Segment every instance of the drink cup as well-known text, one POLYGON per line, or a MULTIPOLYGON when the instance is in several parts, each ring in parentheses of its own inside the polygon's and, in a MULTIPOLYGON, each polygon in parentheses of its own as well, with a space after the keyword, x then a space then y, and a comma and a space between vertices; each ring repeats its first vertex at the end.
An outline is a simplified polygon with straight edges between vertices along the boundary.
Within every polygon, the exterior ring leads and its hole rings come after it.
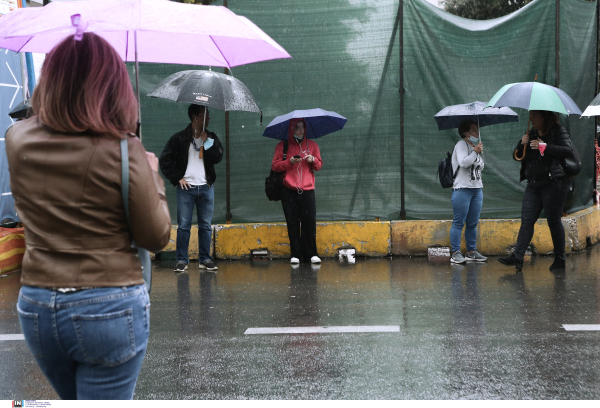
POLYGON ((539 145, 539 150, 542 157, 544 154, 545 149, 546 147, 546 143, 540 142, 539 145))

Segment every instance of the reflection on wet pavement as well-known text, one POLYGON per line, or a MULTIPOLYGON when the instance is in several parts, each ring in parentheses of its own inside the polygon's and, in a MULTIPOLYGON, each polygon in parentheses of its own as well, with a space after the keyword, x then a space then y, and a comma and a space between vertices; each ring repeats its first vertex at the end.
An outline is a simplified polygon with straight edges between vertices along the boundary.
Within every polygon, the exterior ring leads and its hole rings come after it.
MULTIPOLYGON (((200 273, 193 262, 187 273, 173 274, 171 263, 156 264, 153 282, 150 343, 136 391, 135 399, 571 399, 598 399, 600 395, 600 331, 566 331, 562 324, 600 324, 600 245, 587 251, 568 258, 565 272, 553 275, 548 269, 553 258, 541 257, 526 265, 521 275, 492 258, 485 264, 449 265, 429 264, 426 258, 358 259, 355 265, 341 264, 336 260, 325 260, 321 266, 301 265, 293 268, 285 261, 218 261, 219 273, 200 273), (396 326, 399 332, 281 334, 244 334, 248 328, 327 327, 336 326, 396 326)), ((52 399, 56 396, 31 357, 23 341, 0 341, 0 399, 52 399)), ((0 279, 0 335, 21 333, 15 309, 19 274, 0 279)))

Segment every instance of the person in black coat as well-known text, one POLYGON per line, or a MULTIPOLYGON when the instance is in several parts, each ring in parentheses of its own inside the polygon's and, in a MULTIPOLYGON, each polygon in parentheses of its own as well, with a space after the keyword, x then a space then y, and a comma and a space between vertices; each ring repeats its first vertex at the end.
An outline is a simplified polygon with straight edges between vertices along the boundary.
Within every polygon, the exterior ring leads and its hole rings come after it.
POLYGON ((214 190, 213 185, 216 179, 215 165, 221 161, 223 156, 223 148, 217 135, 206 128, 211 118, 205 106, 191 104, 188 109, 188 113, 191 123, 183 130, 173 135, 169 140, 160 156, 159 161, 161 172, 177 189, 177 220, 178 224, 176 246, 177 263, 174 272, 183 272, 188 266, 189 261, 188 252, 193 211, 196 205, 198 223, 199 259, 199 268, 214 272, 218 269, 210 255, 210 248, 212 233, 211 225, 214 206, 214 190))
POLYGON ((522 203, 521 224, 515 249, 509 257, 497 259, 505 265, 514 265, 518 272, 522 270, 524 254, 533 237, 534 226, 538 219, 542 210, 545 212, 554 247, 554 261, 549 270, 559 270, 565 268, 565 232, 561 220, 565 200, 568 193, 573 187, 572 181, 563 168, 560 160, 574 155, 571 141, 565 129, 559 123, 556 113, 548 111, 531 111, 530 120, 533 129, 523 136, 517 144, 512 156, 517 160, 523 156, 526 145, 530 147, 525 153, 525 158, 521 160, 520 180, 528 180, 522 203))

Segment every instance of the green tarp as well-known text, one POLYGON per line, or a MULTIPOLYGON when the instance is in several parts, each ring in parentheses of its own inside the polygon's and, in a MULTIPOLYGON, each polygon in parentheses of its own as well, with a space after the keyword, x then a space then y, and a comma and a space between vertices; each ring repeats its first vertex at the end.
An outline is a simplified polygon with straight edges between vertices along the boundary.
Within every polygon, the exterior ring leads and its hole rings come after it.
MULTIPOLYGON (((232 223, 284 221, 280 202, 269 202, 264 193, 264 179, 268 175, 276 141, 261 136, 265 126, 276 116, 298 109, 320 108, 337 112, 349 119, 342 131, 317 139, 325 165, 316 177, 317 220, 348 220, 399 219, 401 198, 400 179, 400 54, 398 24, 398 1, 330 0, 279 1, 265 0, 229 0, 228 7, 237 14, 247 16, 288 51, 294 59, 263 62, 232 69, 233 75, 248 86, 264 113, 263 127, 259 123, 259 115, 242 112, 230 112, 231 207, 232 223)), ((532 81, 537 73, 539 82, 555 85, 556 76, 555 51, 556 12, 554 0, 536 0, 517 12, 499 19, 484 21, 467 20, 449 14, 422 0, 403 0, 404 54, 405 194, 407 219, 448 219, 452 217, 449 189, 442 189, 436 177, 437 164, 459 139, 456 131, 438 131, 433 115, 446 106, 474 101, 487 101, 506 83, 532 81)), ((582 111, 595 95, 596 2, 562 0, 560 8, 560 87, 574 99, 582 111)), ((512 148, 527 128, 527 111, 515 109, 520 115, 520 122, 481 128, 485 162, 482 218, 519 218, 524 184, 519 182, 519 164, 511 159, 512 148)), ((142 96, 143 144, 158 155, 169 137, 187 125, 187 105, 142 96)), ((576 180, 576 191, 570 201, 570 212, 591 206, 594 186, 594 120, 574 117, 562 118, 583 158, 583 170, 576 180)), ((165 77, 180 70, 209 68, 178 65, 140 64, 141 95, 145 95, 165 77)), ((214 224, 225 222, 225 160, 217 166, 214 224)), ((213 109, 209 128, 225 142, 225 114, 213 109)), ((175 187, 167 186, 172 218, 176 222, 175 187)))

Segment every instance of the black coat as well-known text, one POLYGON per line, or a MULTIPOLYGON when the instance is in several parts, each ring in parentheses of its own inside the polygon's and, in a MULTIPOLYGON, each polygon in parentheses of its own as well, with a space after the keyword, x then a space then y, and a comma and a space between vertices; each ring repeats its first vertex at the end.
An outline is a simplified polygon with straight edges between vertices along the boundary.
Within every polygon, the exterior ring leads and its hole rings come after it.
MULTIPOLYGON (((162 152, 159 159, 159 163, 161 171, 166 178, 175 186, 179 185, 179 181, 184 177, 187 168, 188 160, 188 151, 193 138, 191 124, 187 128, 175 134, 170 138, 162 152)), ((222 159, 223 155, 223 148, 216 134, 207 130, 208 137, 214 139, 213 146, 203 152, 203 158, 207 184, 212 186, 216 179, 216 174, 214 165, 219 163, 222 159)))
MULTIPOLYGON (((572 156, 572 143, 564 127, 556 124, 547 135, 539 138, 547 144, 543 157, 538 150, 531 149, 528 145, 525 159, 521 161, 520 180, 538 180, 554 178, 557 177, 550 177, 550 173, 556 173, 551 169, 554 161, 556 166, 556 159, 564 158, 572 156)), ((514 152, 521 158, 524 145, 521 144, 521 140, 519 140, 514 152)), ((537 130, 529 130, 530 140, 536 140, 539 136, 537 130)), ((568 177, 564 173, 562 177, 568 177)))

